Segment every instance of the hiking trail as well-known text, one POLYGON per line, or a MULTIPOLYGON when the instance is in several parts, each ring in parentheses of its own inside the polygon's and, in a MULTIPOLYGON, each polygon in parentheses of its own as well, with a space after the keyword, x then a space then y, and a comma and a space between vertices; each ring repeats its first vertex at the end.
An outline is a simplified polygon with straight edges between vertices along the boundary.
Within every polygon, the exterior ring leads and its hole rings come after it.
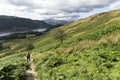
POLYGON ((30 66, 30 68, 26 71, 25 75, 26 73, 26 80, 37 80, 37 72, 36 74, 34 66, 32 62, 29 62, 30 66))

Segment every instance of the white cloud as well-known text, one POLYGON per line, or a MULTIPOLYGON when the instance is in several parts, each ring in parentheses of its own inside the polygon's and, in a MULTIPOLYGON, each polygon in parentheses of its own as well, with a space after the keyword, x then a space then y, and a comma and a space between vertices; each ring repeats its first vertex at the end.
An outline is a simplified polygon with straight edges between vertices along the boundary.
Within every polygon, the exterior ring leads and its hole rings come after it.
POLYGON ((110 8, 115 9, 116 9, 120 8, 120 1, 117 1, 119 2, 115 2, 112 6, 111 4, 110 8))
POLYGON ((50 18, 61 19, 66 19, 70 20, 77 19, 83 16, 80 14, 87 13, 93 12, 94 15, 95 11, 93 10, 99 9, 103 9, 103 11, 105 11, 104 9, 106 6, 109 10, 109 8, 113 9, 120 8, 120 0, 103 0, 105 1, 101 0, 1 0, 0 7, 0 15, 13 15, 13 16, 15 15, 23 17, 26 17, 34 19, 46 19, 50 18))

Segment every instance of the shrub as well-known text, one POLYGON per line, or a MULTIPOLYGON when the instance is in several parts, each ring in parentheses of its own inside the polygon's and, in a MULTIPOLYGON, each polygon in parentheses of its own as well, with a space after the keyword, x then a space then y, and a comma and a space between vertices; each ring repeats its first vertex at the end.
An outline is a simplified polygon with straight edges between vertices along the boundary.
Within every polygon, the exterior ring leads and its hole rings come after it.
POLYGON ((3 44, 0 40, 0 49, 2 49, 3 48, 3 44))
POLYGON ((34 45, 32 44, 27 44, 26 49, 28 51, 34 49, 34 45))
POLYGON ((53 34, 54 38, 62 43, 65 38, 66 38, 66 35, 64 31, 65 30, 59 29, 57 30, 55 30, 57 31, 53 34))
POLYGON ((109 62, 108 62, 104 64, 105 67, 109 69, 111 69, 113 66, 113 64, 109 62))
POLYGON ((22 66, 18 65, 14 65, 10 64, 12 65, 4 66, 0 71, 0 80, 17 80, 15 79, 20 80, 24 80, 25 78, 25 72, 26 68, 22 66))
POLYGON ((49 58, 45 63, 46 66, 49 67, 54 67, 58 66, 63 63, 64 63, 62 59, 62 58, 59 57, 53 54, 50 56, 49 57, 49 58))

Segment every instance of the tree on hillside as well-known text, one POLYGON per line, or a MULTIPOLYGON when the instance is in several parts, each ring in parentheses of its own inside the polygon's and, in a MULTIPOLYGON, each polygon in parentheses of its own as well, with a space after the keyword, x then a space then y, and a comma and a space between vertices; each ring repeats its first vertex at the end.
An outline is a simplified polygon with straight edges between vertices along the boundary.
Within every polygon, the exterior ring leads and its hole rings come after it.
POLYGON ((54 34, 54 38, 62 43, 63 43, 63 41, 66 37, 66 35, 64 31, 65 30, 59 29, 57 29, 54 34))
POLYGON ((1 41, 0 41, 0 48, 1 50, 3 46, 3 42, 1 41))
POLYGON ((34 45, 32 44, 27 44, 26 49, 28 51, 34 49, 34 45))

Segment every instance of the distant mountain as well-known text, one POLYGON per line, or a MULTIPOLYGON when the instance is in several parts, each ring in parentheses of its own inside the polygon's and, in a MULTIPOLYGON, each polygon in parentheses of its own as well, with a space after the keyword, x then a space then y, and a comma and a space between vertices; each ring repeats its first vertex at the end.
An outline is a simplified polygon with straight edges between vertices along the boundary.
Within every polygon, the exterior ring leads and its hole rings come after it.
POLYGON ((68 23, 70 21, 62 20, 50 19, 46 20, 44 20, 46 23, 54 25, 63 25, 68 23))
POLYGON ((23 18, 16 17, 12 16, 0 16, 0 32, 9 32, 24 31, 28 31, 40 28, 52 29, 50 28, 56 27, 50 24, 47 24, 46 22, 38 20, 34 20, 23 18))

